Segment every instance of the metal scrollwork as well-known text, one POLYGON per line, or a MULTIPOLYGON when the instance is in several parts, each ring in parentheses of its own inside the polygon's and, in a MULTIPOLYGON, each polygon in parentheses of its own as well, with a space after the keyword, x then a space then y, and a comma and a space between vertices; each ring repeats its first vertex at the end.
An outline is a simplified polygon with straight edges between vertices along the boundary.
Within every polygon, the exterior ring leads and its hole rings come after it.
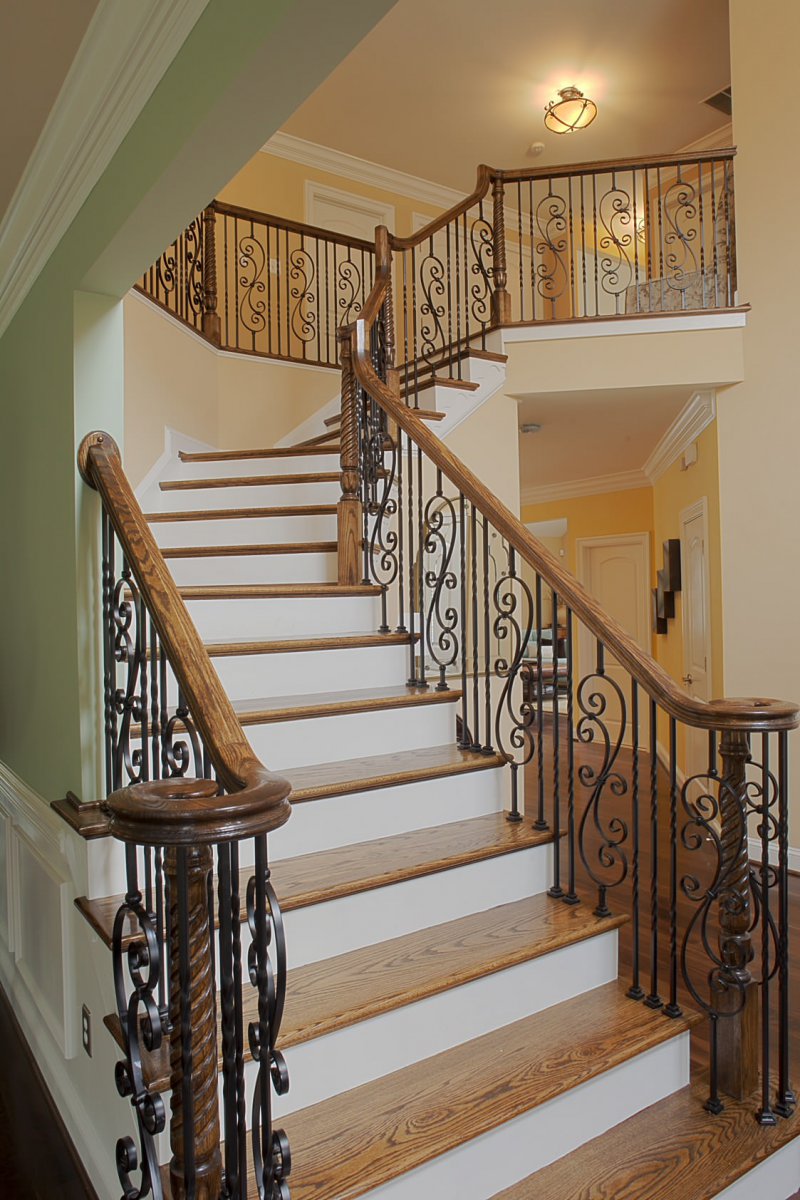
POLYGON ((384 413, 371 399, 364 397, 359 409, 361 445, 362 482, 366 548, 369 560, 369 578, 383 588, 384 605, 388 589, 397 577, 399 568, 398 550, 399 540, 398 534, 392 523, 397 513, 397 502, 395 484, 397 469, 397 446, 386 430, 384 413))
POLYGON ((540 260, 536 267, 536 288, 542 298, 554 302, 564 294, 568 281, 568 272, 564 257, 567 251, 567 202, 563 197, 550 193, 536 205, 536 224, 541 236, 535 247, 540 260))
POLYGON ((316 334, 316 315, 311 307, 314 302, 313 284, 315 277, 314 261, 305 249, 297 248, 291 252, 289 259, 290 277, 294 282, 290 289, 290 295, 294 303, 291 315, 291 331, 300 341, 307 343, 313 340, 316 334))
POLYGON ((114 585, 111 608, 113 654, 115 662, 126 667, 124 686, 114 688, 112 703, 115 713, 120 718, 114 756, 114 787, 121 787, 124 781, 134 784, 143 780, 143 757, 141 744, 132 749, 132 724, 141 722, 145 707, 144 686, 145 651, 143 641, 143 604, 129 568, 125 564, 121 577, 114 585))
POLYGON ((602 273, 601 286, 606 293, 618 299, 633 281, 633 266, 628 252, 633 243, 633 232, 627 228, 633 224, 630 195, 623 189, 614 186, 602 196, 599 207, 599 219, 605 232, 599 239, 599 248, 604 252, 600 259, 600 268, 602 273))
POLYGON ((525 581, 517 574, 512 556, 508 572, 498 579, 493 590, 493 603, 496 614, 493 627, 498 643, 503 646, 505 653, 495 661, 494 668, 499 678, 504 681, 496 711, 495 726, 496 745, 508 762, 520 768, 532 760, 536 747, 533 730, 534 707, 529 698, 531 693, 528 669, 523 665, 526 649, 532 633, 534 614, 534 605, 531 590, 525 581))
POLYGON ((339 263, 337 271, 337 290, 341 293, 337 300, 338 315, 337 325, 347 324, 359 314, 362 308, 362 303, 359 295, 363 296, 363 282, 361 273, 356 264, 350 260, 346 260, 339 263))
POLYGON ((154 914, 144 909, 141 894, 134 892, 126 896, 115 917, 112 945, 114 981, 117 1009, 124 1041, 125 1060, 117 1063, 115 1075, 117 1089, 121 1097, 130 1097, 136 1116, 142 1160, 133 1139, 127 1136, 118 1140, 116 1147, 117 1168, 125 1200, 142 1200, 152 1194, 155 1200, 161 1200, 162 1190, 156 1139, 166 1126, 166 1110, 160 1094, 147 1090, 143 1076, 142 1051, 152 1053, 160 1048, 163 1038, 162 1020, 156 999, 161 971, 161 952, 154 914), (130 997, 126 995, 126 964, 132 987, 130 997), (133 939, 129 939, 131 918, 138 930, 133 939), (132 1177, 138 1170, 141 1174, 137 1185, 132 1177), (123 948, 125 941, 129 941, 127 953, 123 948))
POLYGON ((176 243, 157 260, 156 267, 156 298, 161 298, 161 292, 165 297, 174 291, 176 284, 177 267, 176 243))
POLYGON ((270 880, 270 873, 266 863, 266 838, 256 840, 256 869, 248 883, 246 896, 247 916, 252 940, 248 956, 248 966, 251 985, 258 991, 258 1019, 250 1023, 248 1031, 250 1051, 258 1067, 252 1107, 252 1140, 255 1174, 260 1200, 289 1200, 290 1194, 287 1180, 291 1170, 291 1155, 288 1140, 283 1130, 273 1128, 271 1090, 280 1096, 286 1094, 289 1088, 288 1070, 283 1055, 275 1048, 284 1009, 287 971, 285 934, 280 906, 270 880))
POLYGON ((454 601, 458 582, 452 563, 457 540, 458 526, 455 506, 452 500, 444 496, 440 489, 427 501, 424 511, 424 550, 427 560, 424 565, 425 584, 430 596, 426 621, 426 640, 429 653, 440 672, 439 690, 446 690, 446 671, 455 664, 459 651, 459 611, 454 601))
POLYGON ((577 738, 582 744, 598 746, 602 754, 599 766, 583 763, 578 767, 578 778, 583 786, 590 790, 590 795, 580 820, 578 838, 581 859, 588 874, 599 889, 598 915, 608 915, 606 900, 608 890, 621 884, 628 874, 628 857, 624 846, 628 837, 628 825, 620 816, 613 816, 604 822, 602 810, 604 796, 608 793, 619 799, 628 793, 628 780, 615 768, 622 744, 627 722, 627 707, 621 688, 608 674, 599 671, 582 679, 577 690, 577 702, 581 715, 576 728, 577 738), (587 847, 596 838, 599 842, 596 865, 589 857, 587 847), (615 736, 609 727, 612 720, 618 722, 618 731, 615 736), (616 714, 608 711, 610 699, 618 710, 616 714), (589 837, 587 828, 591 822, 593 837, 589 837))
POLYGON ((697 238, 697 193, 694 185, 678 178, 665 192, 663 203, 664 218, 669 228, 663 240, 667 249, 665 257, 667 285, 676 290, 684 290, 691 284, 693 274, 698 270, 698 261, 692 244, 697 238))
POLYGON ((246 236, 240 240, 238 249, 239 283, 243 291, 239 312, 239 317, 244 327, 254 334, 263 331, 266 326, 266 302, 263 297, 265 291, 264 274, 266 263, 266 253, 263 245, 254 236, 246 236))
POLYGON ((444 350, 447 344, 443 321, 446 310, 442 300, 446 292, 444 265, 431 248, 420 264, 420 286, 423 297, 420 307, 420 334, 421 356, 432 367, 435 363, 436 353, 444 350))
POLYGON ((186 229, 182 238, 185 266, 185 293, 188 310, 197 318, 202 317, 204 296, 203 267, 203 241, 202 218, 198 216, 186 229))
POLYGON ((494 271, 493 261, 494 253, 494 231, 491 223, 481 215, 472 222, 470 229, 470 239, 473 256, 471 271, 477 278, 470 289, 471 299, 471 309, 473 316, 478 323, 484 325, 491 320, 491 296, 494 271))

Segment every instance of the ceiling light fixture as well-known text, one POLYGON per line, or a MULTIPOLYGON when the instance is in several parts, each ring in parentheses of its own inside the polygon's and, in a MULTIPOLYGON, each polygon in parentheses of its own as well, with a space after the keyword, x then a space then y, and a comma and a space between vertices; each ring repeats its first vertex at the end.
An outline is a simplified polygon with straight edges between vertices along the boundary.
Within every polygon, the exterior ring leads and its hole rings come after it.
POLYGON ((576 87, 570 86, 559 90, 558 94, 561 99, 551 101, 545 108, 544 124, 550 131, 560 134, 570 133, 588 126, 592 123, 597 115, 597 105, 576 87))

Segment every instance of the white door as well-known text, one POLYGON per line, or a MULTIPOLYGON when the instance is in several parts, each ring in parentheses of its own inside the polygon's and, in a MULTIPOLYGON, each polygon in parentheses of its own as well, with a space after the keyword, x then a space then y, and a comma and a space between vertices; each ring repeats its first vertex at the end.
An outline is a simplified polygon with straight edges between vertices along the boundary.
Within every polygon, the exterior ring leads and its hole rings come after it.
MULTIPOLYGON (((609 615, 615 618, 645 652, 651 652, 649 591, 650 569, 650 539, 647 533, 577 540, 578 576, 589 592, 609 615)), ((593 691, 605 698, 606 708, 600 717, 614 739, 618 736, 621 720, 626 725, 623 734, 624 745, 632 744, 630 675, 609 653, 605 655, 604 669, 608 677, 621 691, 622 700, 615 689, 597 678, 597 640, 582 627, 578 640, 578 682, 592 676, 576 693, 576 701, 583 697, 588 713, 576 702, 576 720, 591 714, 590 698, 593 691)), ((647 728, 647 696, 639 692, 640 744, 643 730, 647 728)), ((599 745, 600 729, 595 725, 595 743, 599 745)), ((585 728, 591 729, 594 723, 588 719, 585 728)))
MULTIPOLYGON (((693 696, 705 700, 710 699, 711 661, 711 641, 709 585, 707 500, 703 498, 680 513, 681 575, 684 685, 693 696)), ((705 732, 686 727, 685 762, 680 765, 686 777, 705 772, 708 764, 708 738, 705 732)))

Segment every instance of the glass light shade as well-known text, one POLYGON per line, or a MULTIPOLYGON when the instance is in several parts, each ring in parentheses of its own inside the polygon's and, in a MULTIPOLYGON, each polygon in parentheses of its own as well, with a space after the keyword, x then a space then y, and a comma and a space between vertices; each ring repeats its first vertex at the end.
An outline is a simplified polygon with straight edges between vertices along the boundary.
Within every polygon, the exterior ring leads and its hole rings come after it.
POLYGON ((578 129, 585 128, 592 123, 597 114, 597 105, 590 99, 586 98, 580 90, 575 87, 566 87, 559 91, 559 100, 553 101, 546 106, 544 121, 547 128, 553 132, 561 134, 573 132, 578 129))

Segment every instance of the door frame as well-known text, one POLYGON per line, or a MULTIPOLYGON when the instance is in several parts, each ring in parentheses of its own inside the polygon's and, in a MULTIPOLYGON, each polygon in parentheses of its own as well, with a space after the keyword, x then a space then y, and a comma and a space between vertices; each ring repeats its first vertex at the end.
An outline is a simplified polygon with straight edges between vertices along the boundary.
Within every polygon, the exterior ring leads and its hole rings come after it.
MULTIPOLYGON (((688 579, 685 557, 686 548, 685 525, 701 516, 705 552, 703 557, 704 565, 704 582, 706 606, 706 668, 707 692, 712 692, 713 662, 713 643, 711 625, 711 606, 709 556, 708 507, 707 497, 703 496, 682 510, 679 515, 679 532, 681 548, 682 605, 683 674, 687 675, 687 625, 689 608, 685 585, 688 579)), ((704 699, 711 699, 710 695, 704 699)))

